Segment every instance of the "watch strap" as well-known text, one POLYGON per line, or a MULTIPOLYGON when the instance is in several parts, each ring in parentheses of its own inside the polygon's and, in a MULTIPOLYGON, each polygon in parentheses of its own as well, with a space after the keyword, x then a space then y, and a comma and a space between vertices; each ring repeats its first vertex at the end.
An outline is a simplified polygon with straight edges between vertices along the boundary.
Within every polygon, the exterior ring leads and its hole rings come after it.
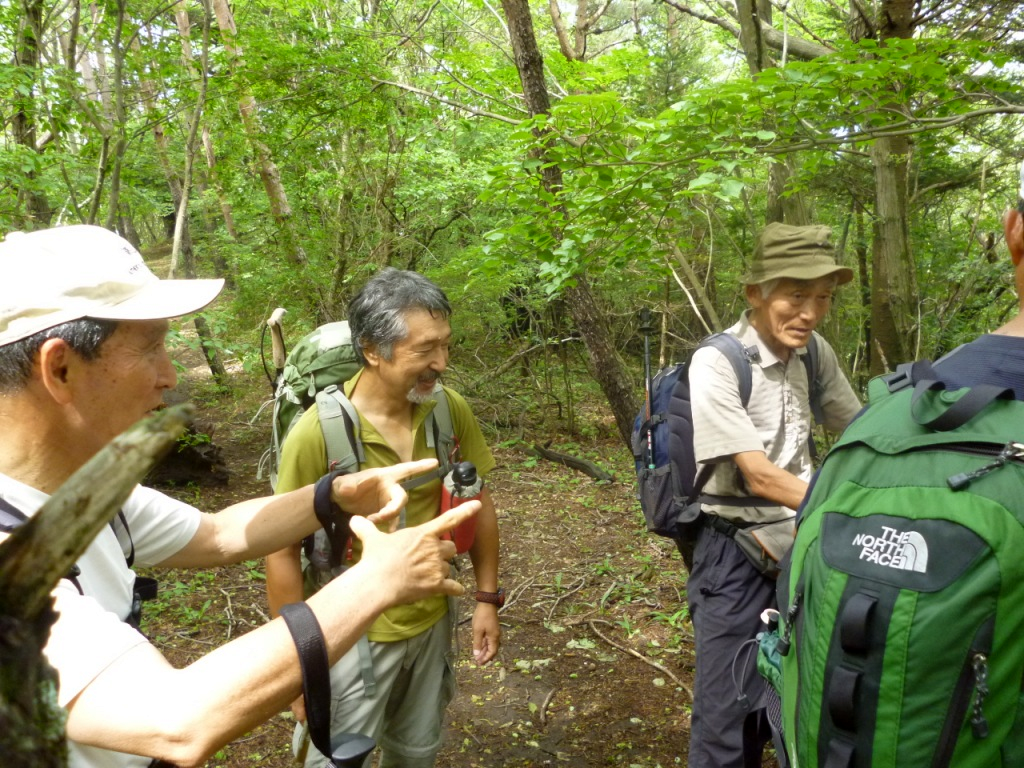
POLYGON ((332 500, 333 480, 340 475, 347 474, 347 470, 333 470, 322 476, 315 484, 313 504, 315 514, 327 536, 330 543, 330 566, 335 569, 342 564, 350 531, 349 523, 351 516, 332 500))
POLYGON ((475 591, 475 601, 497 605, 498 607, 502 607, 505 602, 505 591, 503 588, 499 588, 497 592, 475 591))

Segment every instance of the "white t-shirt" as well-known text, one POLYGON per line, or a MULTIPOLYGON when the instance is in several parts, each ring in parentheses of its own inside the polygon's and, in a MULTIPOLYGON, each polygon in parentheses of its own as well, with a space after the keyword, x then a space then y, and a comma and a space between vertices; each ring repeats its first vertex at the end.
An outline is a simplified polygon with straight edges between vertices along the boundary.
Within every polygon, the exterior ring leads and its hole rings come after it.
MULTIPOLYGON (((77 579, 85 595, 68 579, 61 580, 53 592, 58 615, 45 650, 48 661, 59 674, 58 703, 64 707, 108 666, 132 648, 149 641, 122 620, 130 614, 133 594, 134 572, 127 566, 128 540, 118 520, 115 524, 124 546, 111 526, 105 526, 77 562, 81 572, 77 579)), ((135 549, 135 565, 150 566, 167 559, 185 546, 198 531, 201 513, 196 509, 156 491, 139 486, 133 492, 122 508, 135 549)), ((69 739, 69 768, 142 768, 149 765, 151 759, 80 745, 69 739)), ((0 474, 0 496, 27 516, 32 516, 48 498, 46 494, 0 474)))

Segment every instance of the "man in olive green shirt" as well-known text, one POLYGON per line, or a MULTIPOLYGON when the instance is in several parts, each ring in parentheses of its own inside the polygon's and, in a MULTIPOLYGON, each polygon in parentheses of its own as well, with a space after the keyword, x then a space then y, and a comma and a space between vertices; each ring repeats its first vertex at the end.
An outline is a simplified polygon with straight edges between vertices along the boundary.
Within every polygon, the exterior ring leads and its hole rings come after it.
MULTIPOLYGON (((349 320, 355 351, 364 367, 342 387, 357 412, 365 459, 360 468, 389 466, 415 458, 434 458, 434 448, 428 446, 425 425, 441 388, 438 377, 447 367, 451 308, 442 290, 417 273, 387 269, 369 281, 349 305, 349 320)), ((452 661, 452 611, 445 597, 431 598, 385 612, 371 627, 364 639, 331 669, 331 733, 356 732, 373 736, 381 746, 381 767, 430 768, 440 747, 443 712, 455 688, 452 661)), ((485 487, 470 554, 478 590, 473 622, 473 652, 477 664, 489 663, 499 648, 498 531, 494 506, 485 487)), ((281 493, 319 478, 327 470, 327 453, 316 405, 302 416, 284 442, 276 492, 281 493)), ((473 413, 460 395, 445 386, 444 391, 462 461, 472 461, 482 477, 495 466, 473 413)), ((298 544, 267 558, 268 597, 273 615, 283 605, 304 597, 298 544)), ((437 478, 411 490, 402 520, 405 526, 419 526, 438 515, 442 482, 437 478)), ((306 764, 312 766, 323 760, 314 749, 307 749, 306 764)), ((358 562, 361 552, 355 539, 347 562, 358 562)), ((297 754, 302 754, 304 737, 300 726, 296 743, 297 754)), ((294 706, 302 721, 301 701, 294 706)))

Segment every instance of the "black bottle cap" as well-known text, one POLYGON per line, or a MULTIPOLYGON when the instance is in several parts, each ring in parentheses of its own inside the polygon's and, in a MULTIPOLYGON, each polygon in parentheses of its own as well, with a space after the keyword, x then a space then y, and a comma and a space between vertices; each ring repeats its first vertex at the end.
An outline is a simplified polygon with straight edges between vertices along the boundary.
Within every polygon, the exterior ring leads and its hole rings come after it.
POLYGON ((477 480, 477 471, 475 466, 472 462, 467 461, 456 464, 453 468, 452 473, 453 480, 456 485, 463 487, 468 487, 474 485, 477 480))

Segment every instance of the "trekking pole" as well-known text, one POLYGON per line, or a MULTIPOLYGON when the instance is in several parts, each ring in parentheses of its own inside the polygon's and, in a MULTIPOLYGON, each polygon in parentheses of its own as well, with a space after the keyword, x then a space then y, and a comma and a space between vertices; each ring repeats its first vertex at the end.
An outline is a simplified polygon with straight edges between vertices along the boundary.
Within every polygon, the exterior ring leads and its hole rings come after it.
POLYGON ((648 469, 655 469, 653 430, 651 423, 650 424, 653 393, 653 385, 651 373, 650 348, 650 335, 654 332, 653 316, 649 308, 643 308, 640 313, 640 324, 639 329, 644 335, 644 355, 645 377, 645 416, 647 424, 647 433, 648 469))
POLYGON ((272 385, 275 391, 283 373, 286 357, 281 320, 286 312, 284 308, 278 307, 272 313, 266 322, 266 326, 270 329, 272 345, 272 359, 275 369, 275 373, 272 385))

